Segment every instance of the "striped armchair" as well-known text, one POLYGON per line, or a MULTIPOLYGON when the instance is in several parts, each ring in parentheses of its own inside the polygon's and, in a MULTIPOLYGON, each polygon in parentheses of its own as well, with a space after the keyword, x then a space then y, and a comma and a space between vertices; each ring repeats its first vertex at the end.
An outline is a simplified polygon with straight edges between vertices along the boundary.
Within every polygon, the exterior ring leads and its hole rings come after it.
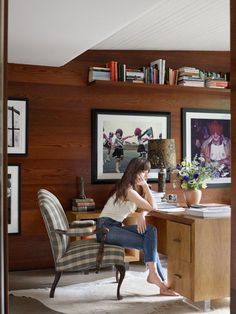
POLYGON ((70 237, 91 235, 96 233, 101 232, 104 240, 108 231, 108 229, 92 230, 91 226, 95 225, 94 220, 78 221, 73 222, 69 225, 64 211, 57 197, 50 192, 44 189, 40 189, 38 192, 38 198, 40 210, 43 218, 50 241, 55 267, 55 277, 50 292, 50 297, 53 298, 55 290, 61 276, 62 272, 77 271, 85 271, 95 269, 97 273, 101 268, 115 265, 116 269, 116 278, 118 283, 117 290, 117 298, 118 300, 122 299, 120 292, 120 287, 125 276, 124 253, 124 249, 118 246, 106 244, 104 242, 98 243, 94 238, 72 241, 70 241, 70 237))

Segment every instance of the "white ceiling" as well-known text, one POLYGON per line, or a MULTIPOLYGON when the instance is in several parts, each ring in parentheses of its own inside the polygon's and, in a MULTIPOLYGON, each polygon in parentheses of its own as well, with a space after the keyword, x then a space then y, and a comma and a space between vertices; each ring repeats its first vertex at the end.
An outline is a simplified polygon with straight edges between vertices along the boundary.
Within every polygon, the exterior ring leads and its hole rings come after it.
POLYGON ((230 51, 230 0, 118 0, 9 0, 8 50, 8 62, 13 63, 55 66, 61 66, 89 49, 153 50, 207 50, 230 51))

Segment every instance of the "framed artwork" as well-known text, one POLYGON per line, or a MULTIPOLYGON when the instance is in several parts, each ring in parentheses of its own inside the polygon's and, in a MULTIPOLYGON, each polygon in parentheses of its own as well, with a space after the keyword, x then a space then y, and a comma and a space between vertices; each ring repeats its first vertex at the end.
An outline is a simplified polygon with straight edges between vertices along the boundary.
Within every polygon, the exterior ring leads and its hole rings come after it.
POLYGON ((7 189, 8 205, 8 233, 11 234, 19 234, 20 232, 20 165, 9 165, 8 168, 8 185, 7 189))
POLYGON ((210 164, 214 173, 214 179, 208 180, 208 186, 217 187, 221 187, 231 183, 231 139, 230 128, 231 118, 230 111, 226 110, 196 109, 184 109, 182 111, 182 121, 183 153, 183 157, 190 161, 197 155, 204 157, 205 161, 210 164))
MULTIPOLYGON (((128 111, 114 110, 92 109, 92 183, 110 183, 114 182, 118 179, 120 179, 127 166, 127 165, 132 158, 140 156, 147 158, 147 147, 149 139, 160 138, 164 139, 170 137, 170 112, 164 112, 128 111)), ((149 176, 149 181, 157 181, 158 175, 158 169, 151 169, 149 176)))
POLYGON ((28 99, 19 99, 9 98, 8 101, 8 154, 15 155, 27 155, 27 131, 28 125, 27 121, 28 111, 28 99))

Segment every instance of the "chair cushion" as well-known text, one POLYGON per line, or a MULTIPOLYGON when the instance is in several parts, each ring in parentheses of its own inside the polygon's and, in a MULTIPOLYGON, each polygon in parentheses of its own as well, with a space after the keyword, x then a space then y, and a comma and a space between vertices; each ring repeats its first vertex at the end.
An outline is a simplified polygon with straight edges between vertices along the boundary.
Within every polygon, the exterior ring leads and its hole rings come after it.
MULTIPOLYGON (((56 261, 56 271, 79 271, 89 269, 96 269, 96 262, 97 254, 100 244, 101 243, 97 243, 96 239, 86 239, 84 240, 79 240, 71 242, 63 256, 56 261)), ((103 260, 100 268, 104 267, 111 266, 115 264, 124 265, 124 248, 119 247, 114 245, 104 244, 104 251, 103 260)))

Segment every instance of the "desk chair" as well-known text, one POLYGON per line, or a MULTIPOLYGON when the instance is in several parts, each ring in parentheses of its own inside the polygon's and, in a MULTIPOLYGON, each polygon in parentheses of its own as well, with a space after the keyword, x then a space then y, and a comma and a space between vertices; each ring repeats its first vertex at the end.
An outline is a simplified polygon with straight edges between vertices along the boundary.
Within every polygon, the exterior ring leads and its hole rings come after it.
POLYGON ((49 295, 53 299, 55 290, 61 276, 62 272, 86 271, 94 269, 98 272, 101 268, 115 265, 116 269, 117 293, 117 298, 118 300, 122 299, 120 292, 121 285, 125 276, 124 249, 121 247, 104 243, 106 235, 109 230, 105 228, 93 231, 91 227, 95 225, 94 220, 74 221, 69 225, 66 215, 57 197, 50 192, 44 189, 40 189, 38 192, 38 198, 40 210, 43 218, 50 241, 55 267, 55 277, 49 295), (102 232, 102 239, 101 243, 97 243, 96 239, 93 238, 70 241, 70 237, 88 236, 99 232, 102 232))

